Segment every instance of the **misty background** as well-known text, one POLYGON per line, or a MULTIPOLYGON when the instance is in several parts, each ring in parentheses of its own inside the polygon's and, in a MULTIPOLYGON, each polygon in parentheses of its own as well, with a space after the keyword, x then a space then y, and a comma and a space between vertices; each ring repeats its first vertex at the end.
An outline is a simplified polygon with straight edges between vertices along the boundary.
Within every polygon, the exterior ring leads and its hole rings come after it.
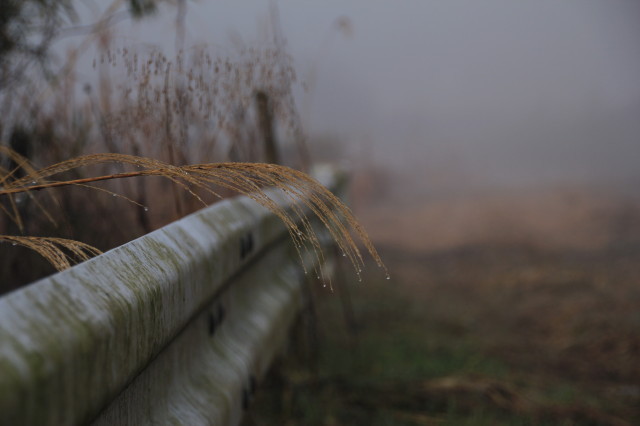
MULTIPOLYGON (((227 161, 263 161, 272 122, 286 165, 303 166, 304 152, 296 145, 302 120, 315 161, 341 162, 351 178, 347 200, 386 265, 389 276, 367 257, 361 271, 328 250, 322 260, 337 257, 334 282, 327 288, 309 280, 313 295, 293 334, 309 333, 308 350, 286 350, 259 387, 267 392, 243 392, 243 400, 252 401, 246 423, 323 425, 382 424, 571 424, 640 425, 640 335, 638 331, 640 233, 640 0, 159 0, 69 0, 80 18, 77 22, 54 3, 35 1, 11 3, 37 5, 59 13, 52 31, 17 31, 19 41, 56 34, 52 60, 9 50, 9 67, 19 84, 0 94, 0 117, 2 146, 17 147, 39 167, 86 153, 109 152, 139 155, 175 164, 227 161), (156 15, 132 19, 134 7, 158 3, 156 15), (270 97, 273 115, 257 101, 258 90, 270 97), (310 354, 308 369, 297 358, 303 351, 310 354), (297 73, 292 86, 290 58, 297 73)), ((176 185, 151 179, 111 180, 103 197, 76 186, 41 200, 62 218, 52 225, 31 198, 9 199, 0 218, 0 240, 15 242, 20 234, 72 238, 107 251, 202 207, 193 196, 176 185), (10 221, 11 211, 25 219, 26 232, 10 221)), ((52 273, 52 267, 28 248, 0 243, 0 294, 52 273)), ((19 176, 18 160, 4 170, 9 182, 19 176)), ((116 163, 96 171, 108 176, 126 169, 116 163)), ((73 170, 71 183, 94 174, 73 170)), ((28 24, 32 9, 16 7, 28 24)))
MULTIPOLYGON (((410 172, 413 187, 426 195, 443 190, 471 190, 489 187, 515 187, 554 183, 627 184, 638 182, 640 151, 640 3, 632 0, 588 1, 584 0, 515 2, 502 0, 466 1, 296 1, 288 0, 270 4, 260 1, 209 1, 187 2, 185 46, 207 44, 226 52, 245 44, 259 44, 273 19, 278 20, 298 73, 296 97, 311 143, 330 143, 354 164, 364 163, 410 172)), ((175 7, 166 5, 153 17, 138 21, 124 20, 113 31, 115 44, 159 45, 171 50, 175 45, 175 7)))

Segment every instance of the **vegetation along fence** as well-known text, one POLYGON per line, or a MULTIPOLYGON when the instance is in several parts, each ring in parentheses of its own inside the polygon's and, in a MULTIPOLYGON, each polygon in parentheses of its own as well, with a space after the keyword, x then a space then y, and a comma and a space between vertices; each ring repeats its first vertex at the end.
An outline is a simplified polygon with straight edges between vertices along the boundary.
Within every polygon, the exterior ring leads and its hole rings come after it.
MULTIPOLYGON (((238 424, 259 378, 264 374, 274 355, 283 344, 290 326, 303 304, 304 262, 310 272, 319 256, 306 256, 296 250, 286 228, 277 216, 243 196, 218 203, 102 255, 0 298, 0 423, 10 425, 111 424, 238 424)), ((327 168, 316 177, 335 192, 344 187, 344 175, 327 168)), ((300 209, 282 196, 279 201, 284 209, 300 209)), ((331 239, 319 237, 327 245, 331 239)))

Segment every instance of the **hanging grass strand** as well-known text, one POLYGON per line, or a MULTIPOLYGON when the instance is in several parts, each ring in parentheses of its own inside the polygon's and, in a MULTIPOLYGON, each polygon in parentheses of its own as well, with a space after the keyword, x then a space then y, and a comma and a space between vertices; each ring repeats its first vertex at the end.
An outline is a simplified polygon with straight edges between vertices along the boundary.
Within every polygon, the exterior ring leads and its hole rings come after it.
MULTIPOLYGON (((364 229, 357 221, 350 210, 342 201, 316 180, 304 173, 285 166, 272 164, 231 162, 175 166, 149 158, 120 154, 94 154, 74 158, 37 170, 28 165, 27 161, 17 157, 25 171, 25 176, 16 179, 14 171, 0 175, 0 196, 8 197, 12 210, 3 209, 17 224, 21 222, 14 200, 15 195, 60 187, 73 186, 92 187, 93 182, 150 176, 164 177, 178 185, 202 203, 207 205, 195 191, 200 190, 219 196, 213 187, 222 187, 248 197, 271 211, 284 222, 297 250, 308 249, 321 261, 324 257, 320 241, 310 222, 310 216, 316 217, 351 263, 358 274, 364 265, 363 256, 357 244, 359 240, 379 266, 386 270, 382 261, 364 229), (57 175, 81 168, 101 164, 116 164, 136 167, 133 171, 74 179, 54 180, 57 175), (278 188, 291 202, 291 210, 284 210, 275 200, 268 188, 278 188)), ((69 257, 59 250, 59 246, 70 252, 76 257, 83 260, 100 252, 86 244, 60 239, 14 236, 0 236, 0 240, 10 241, 30 248, 41 254, 59 269, 69 267, 69 257)), ((6 147, 1 152, 11 152, 6 147)))

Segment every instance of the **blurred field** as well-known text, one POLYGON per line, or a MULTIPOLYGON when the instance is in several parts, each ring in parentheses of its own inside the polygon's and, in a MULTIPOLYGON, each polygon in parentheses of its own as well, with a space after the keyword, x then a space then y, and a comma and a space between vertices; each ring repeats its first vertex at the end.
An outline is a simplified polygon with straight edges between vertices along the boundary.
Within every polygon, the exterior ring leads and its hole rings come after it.
POLYGON ((388 282, 374 265, 367 269, 363 284, 356 281, 346 264, 340 273, 346 281, 333 294, 317 286, 316 303, 319 338, 310 358, 291 350, 261 386, 245 424, 250 425, 293 424, 316 425, 481 425, 508 424, 625 425, 640 424, 640 291, 638 266, 640 262, 640 205, 637 199, 619 192, 568 187, 407 202, 379 203, 357 212, 377 244, 393 276, 388 282), (350 292, 356 324, 353 330, 343 313, 344 288, 350 292))

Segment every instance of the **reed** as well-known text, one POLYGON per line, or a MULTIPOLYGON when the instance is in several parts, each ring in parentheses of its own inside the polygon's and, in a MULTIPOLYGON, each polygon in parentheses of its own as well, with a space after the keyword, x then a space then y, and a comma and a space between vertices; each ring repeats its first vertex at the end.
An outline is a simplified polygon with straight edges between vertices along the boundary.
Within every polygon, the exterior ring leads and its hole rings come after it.
MULTIPOLYGON (((382 261, 366 233, 345 204, 327 189, 306 173, 282 165, 263 163, 237 163, 229 162, 175 166, 161 161, 143 157, 121 154, 97 154, 81 156, 57 163, 41 169, 36 169, 23 157, 8 148, 0 147, 0 153, 12 159, 17 166, 10 170, 0 169, 0 198, 7 198, 8 206, 0 204, 0 208, 22 231, 25 227, 15 200, 19 196, 27 196, 32 199, 35 192, 54 188, 75 186, 103 190, 94 186, 96 182, 155 176, 169 180, 203 204, 207 205, 199 193, 204 192, 222 198, 216 189, 220 187, 245 195, 272 211, 284 222, 297 249, 311 250, 319 257, 323 257, 322 247, 306 213, 300 208, 294 208, 292 213, 280 208, 267 188, 277 188, 295 203, 301 204, 324 225, 339 248, 359 272, 364 265, 363 256, 355 241, 360 241, 379 266, 384 268, 382 261), (57 179, 62 175, 80 168, 95 166, 104 164, 115 164, 133 169, 114 174, 98 175, 73 179, 57 179)), ((23 246, 36 251, 59 270, 67 268, 76 260, 85 260, 101 251, 89 245, 68 239, 9 235, 0 235, 0 240, 23 246)), ((147 207, 127 198, 132 203, 143 209, 147 207)), ((43 207, 42 212, 50 216, 43 207)))

